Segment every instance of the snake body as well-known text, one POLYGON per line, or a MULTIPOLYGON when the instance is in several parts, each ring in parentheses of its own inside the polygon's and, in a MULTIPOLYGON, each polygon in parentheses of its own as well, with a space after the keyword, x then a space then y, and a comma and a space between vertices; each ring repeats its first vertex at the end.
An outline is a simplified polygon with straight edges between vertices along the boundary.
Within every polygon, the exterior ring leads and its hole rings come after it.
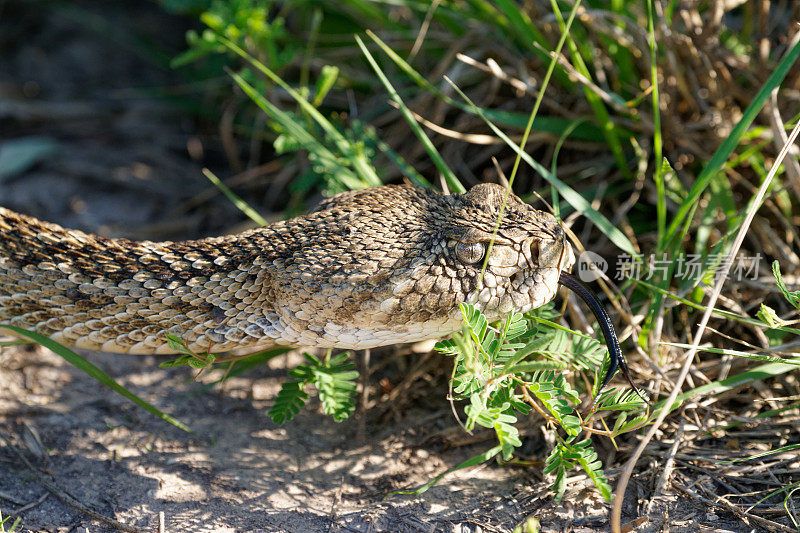
POLYGON ((172 353, 166 334, 178 335, 194 352, 249 352, 275 345, 357 349, 441 337, 461 327, 460 302, 472 302, 492 319, 514 310, 523 312, 542 305, 555 297, 560 274, 574 263, 572 251, 556 218, 536 210, 498 185, 480 184, 463 194, 447 195, 407 185, 380 187, 334 195, 309 214, 236 235, 177 242, 156 242, 113 239, 68 229, 0 207, 0 322, 42 333, 64 344, 92 350, 122 353, 172 353))

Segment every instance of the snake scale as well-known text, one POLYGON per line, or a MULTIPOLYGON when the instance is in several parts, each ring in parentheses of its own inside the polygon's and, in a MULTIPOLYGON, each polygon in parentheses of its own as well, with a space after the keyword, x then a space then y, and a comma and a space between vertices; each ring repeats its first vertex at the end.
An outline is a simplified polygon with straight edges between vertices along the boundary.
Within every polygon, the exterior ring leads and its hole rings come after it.
MULTIPOLYGON (((513 310, 524 312, 547 303, 555 296, 560 281, 579 293, 599 314, 598 306, 567 273, 574 262, 574 254, 556 217, 534 209, 496 184, 479 184, 462 194, 448 195, 408 185, 392 185, 342 193, 325 200, 312 213, 235 235, 180 242, 158 242, 112 239, 68 229, 0 207, 0 322, 36 331, 64 344, 86 349, 120 353, 172 353, 166 334, 178 335, 193 351, 246 353, 273 346, 303 346, 327 348, 359 349, 442 337, 462 327, 459 303, 472 302, 492 320, 513 310)), ((612 353, 612 366, 626 368, 617 344, 612 353)), ((610 347, 616 337, 606 314, 604 332, 610 347)))

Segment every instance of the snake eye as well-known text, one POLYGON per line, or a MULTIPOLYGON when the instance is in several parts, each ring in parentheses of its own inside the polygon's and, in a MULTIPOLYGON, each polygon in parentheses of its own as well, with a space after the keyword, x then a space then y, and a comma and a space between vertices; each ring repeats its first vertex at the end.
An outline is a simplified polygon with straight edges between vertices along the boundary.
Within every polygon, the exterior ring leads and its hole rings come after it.
POLYGON ((485 250, 484 244, 479 242, 468 244, 458 242, 455 246, 455 250, 457 258, 464 263, 468 264, 472 264, 482 260, 484 256, 485 250))

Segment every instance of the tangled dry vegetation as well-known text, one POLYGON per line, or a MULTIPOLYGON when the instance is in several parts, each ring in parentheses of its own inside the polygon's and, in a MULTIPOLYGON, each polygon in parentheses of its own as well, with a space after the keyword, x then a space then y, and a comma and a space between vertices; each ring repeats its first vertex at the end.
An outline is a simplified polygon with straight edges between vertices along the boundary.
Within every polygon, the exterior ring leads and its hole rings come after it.
MULTIPOLYGON (((787 1, 655 2, 650 31, 646 3, 587 1, 581 7, 544 96, 525 151, 583 196, 621 231, 639 254, 675 267, 687 254, 700 256, 701 268, 694 279, 666 275, 646 280, 616 279, 613 275, 621 251, 607 233, 550 191, 542 176, 523 163, 515 177, 514 191, 532 201, 553 203, 582 246, 607 259, 612 275, 601 280, 635 379, 658 401, 673 391, 722 261, 756 193, 800 114, 800 67, 793 65, 746 131, 735 137, 736 127, 770 77, 799 42, 800 5, 787 1), (701 171, 727 141, 736 147, 693 197, 701 171), (657 65, 652 70, 651 34, 655 37, 657 65), (651 104, 657 86, 658 108, 651 104)), ((671 413, 645 449, 627 496, 629 516, 655 516, 678 498, 688 498, 747 527, 796 532, 800 519, 792 493, 800 486, 800 374, 793 366, 765 358, 797 359, 798 308, 782 294, 770 267, 777 260, 789 291, 800 285, 800 164, 793 148, 753 220, 739 255, 758 258, 758 275, 727 279, 712 317, 682 388, 681 404, 671 413)), ((453 104, 462 100, 442 76, 451 79, 480 109, 491 110, 498 126, 518 144, 523 138, 532 103, 538 96, 570 4, 555 14, 549 2, 472 2, 396 3, 382 15, 359 12, 347 1, 338 16, 368 28, 405 59, 420 79, 385 57, 376 43, 365 40, 442 156, 465 186, 512 175, 516 155, 479 117, 453 104)), ((429 155, 392 104, 350 35, 325 33, 310 10, 294 16, 279 10, 287 33, 273 44, 305 51, 269 63, 290 84, 308 87, 332 64, 339 70, 337 86, 324 96, 324 109, 348 138, 364 143, 383 182, 399 182, 405 174, 398 157, 432 182, 445 185, 429 155)), ((298 207, 314 187, 336 190, 345 186, 317 174, 316 164, 276 130, 245 94, 226 88, 210 96, 221 113, 213 118, 234 176, 224 181, 253 203, 298 207), (270 143, 284 156, 272 159, 270 143)), ((359 407, 371 413, 371 424, 389 423, 447 388, 451 363, 418 344, 393 351, 392 358, 361 359, 362 385, 359 407)), ((594 440, 612 483, 638 441, 631 433, 614 441, 594 440)), ((492 434, 443 432, 430 439, 450 448, 491 441, 492 434)), ((280 108, 295 109, 295 101, 276 84, 264 84, 258 89, 280 108)), ((590 330, 590 318, 571 305, 566 322, 576 329, 590 330)), ((257 38, 239 43, 259 59, 268 60, 257 38)), ((522 436, 533 433, 543 422, 535 413, 519 428, 522 436)), ((184 205, 195 210, 212 195, 203 193, 184 205)), ((239 60, 228 56, 228 64, 240 68, 239 60)))
MULTIPOLYGON (((748 525, 776 531, 795 531, 799 524, 792 494, 800 481, 800 457, 797 450, 800 408, 797 370, 741 386, 758 376, 749 374, 758 363, 724 351, 728 350, 796 358, 796 336, 775 335, 761 325, 713 317, 701 345, 724 350, 698 355, 683 390, 706 389, 668 418, 645 451, 644 468, 637 479, 653 495, 645 508, 651 512, 663 493, 676 491, 713 509, 731 513, 748 525), (761 453, 781 448, 785 451, 764 457, 761 453)), ((787 3, 761 1, 733 11, 719 1, 703 10, 697 1, 680 3, 667 25, 662 3, 656 1, 661 142, 664 156, 675 170, 667 207, 668 220, 679 210, 683 193, 691 188, 700 169, 730 134, 781 57, 797 42, 800 7, 787 3)), ((621 130, 619 142, 639 147, 631 172, 620 170, 607 137, 592 141, 568 139, 560 146, 561 134, 533 132, 527 150, 548 169, 558 153, 554 174, 592 197, 594 206, 609 217, 645 255, 657 250, 659 235, 652 223, 658 193, 653 177, 656 117, 648 104, 650 67, 646 23, 634 24, 610 11, 586 8, 577 15, 585 30, 580 41, 580 50, 591 50, 591 79, 581 76, 568 53, 558 59, 576 88, 551 83, 545 95, 539 116, 557 116, 571 121, 598 117, 585 92, 596 94, 608 110, 611 122, 621 130), (621 103, 618 94, 635 95, 621 103)), ((702 196, 681 248, 687 253, 714 249, 730 235, 787 138, 784 126, 797 120, 800 70, 796 65, 770 99, 708 193, 702 196)), ((800 173, 795 148, 784 163, 785 170, 756 215, 740 254, 761 259, 756 279, 729 279, 717 306, 736 315, 754 317, 762 302, 774 308, 788 326, 797 320, 799 312, 782 297, 768 266, 777 259, 791 288, 798 286, 800 173)), ((529 53, 523 61, 517 49, 476 38, 483 31, 477 26, 444 50, 439 61, 419 68, 434 83, 446 74, 481 107, 525 114, 536 94, 547 62, 529 53)), ((427 91, 405 101, 433 133, 434 141, 465 183, 496 179, 491 157, 509 174, 515 155, 475 116, 460 112, 427 91)), ((672 344, 691 344, 701 312, 677 300, 667 298, 654 317, 646 343, 626 342, 639 356, 629 355, 641 382, 656 396, 670 392, 687 349, 672 344)), ((612 294, 619 295, 621 337, 636 340, 648 315, 641 287, 631 283, 616 288, 610 282, 612 294)), ((391 110, 373 122, 390 145, 415 164, 424 157, 423 149, 407 136, 407 128, 391 110)), ((578 217, 565 216, 585 247, 605 256, 612 265, 619 251, 602 234, 578 217)), ((543 3, 526 3, 528 15, 553 43, 561 36, 556 17, 543 3)), ((542 191, 546 185, 529 169, 521 171, 514 186, 519 191, 542 191)), ((704 291, 690 284, 670 283, 674 295, 701 304, 704 291)), ((618 444, 621 451, 604 457, 610 462, 625 459, 632 440, 618 444)), ((523 129, 504 128, 518 142, 523 129)), ((444 44, 431 31, 426 38, 444 44)), ((632 9, 641 23, 645 14, 632 9)))
MULTIPOLYGON (((633 367, 654 398, 664 397, 673 389, 718 269, 760 183, 764 180, 799 113, 800 68, 793 66, 743 135, 735 130, 769 77, 797 43, 800 8, 792 2, 653 2, 654 24, 649 31, 645 4, 589 2, 578 8, 576 20, 545 93, 526 148, 533 158, 590 200, 593 206, 621 229, 637 251, 653 261, 675 265, 689 254, 702 257, 701 279, 655 278, 648 284, 610 278, 601 281, 619 316, 618 326, 633 367), (698 175, 726 141, 737 147, 720 169, 692 196, 698 175), (655 38, 657 67, 652 71, 650 31, 655 38), (684 221, 684 229, 669 234, 665 226, 684 221), (658 87, 658 110, 652 106, 653 88, 658 87), (653 177, 661 170, 664 187, 653 177), (670 165, 659 169, 662 155, 670 165)), ((758 274, 726 280, 716 306, 731 315, 712 317, 684 386, 683 405, 660 426, 638 479, 653 496, 646 508, 651 512, 662 494, 677 492, 712 508, 731 513, 747 524, 775 530, 794 530, 798 525, 792 494, 800 482, 798 443, 798 373, 785 366, 760 365, 751 359, 766 356, 795 358, 797 342, 790 328, 799 313, 781 294, 769 265, 777 260, 791 289, 799 283, 800 166, 793 148, 752 223, 739 256, 758 258, 758 274), (778 312, 781 331, 755 318, 763 303, 778 312)), ((433 3, 424 13, 407 6, 392 9, 391 20, 415 31, 375 31, 378 36, 409 63, 382 61, 404 101, 464 186, 512 174, 516 154, 477 115, 452 104, 460 98, 442 77, 446 76, 479 107, 493 112, 499 126, 518 144, 524 137, 527 114, 540 91, 553 46, 561 36, 567 13, 555 13, 547 2, 526 2, 515 12, 506 5, 433 3), (454 19, 462 23, 458 33, 448 26, 454 19)), ((357 48, 330 45, 322 34, 310 64, 312 72, 336 63, 350 83, 349 91, 332 91, 325 103, 341 109, 343 125, 356 119, 368 121, 392 150, 428 178, 438 171, 380 87, 376 88, 357 48)), ((442 362, 429 355, 414 360, 400 384, 364 405, 388 403, 395 412, 425 392, 411 385, 421 379, 441 385, 442 362)), ((565 204, 558 211, 583 245, 616 266, 620 251, 604 231, 565 204)), ((549 185, 534 170, 522 164, 513 187, 533 202, 549 185)), ((384 181, 402 180, 403 170, 378 153, 374 159, 384 181)), ((635 439, 621 439, 616 450, 605 444, 607 466, 624 460, 635 439)), ((271 101, 294 105, 282 90, 266 88, 271 101)), ((589 326, 579 311, 570 310, 570 324, 589 326)), ((298 157, 288 165, 308 165, 298 157)), ((559 197, 542 193, 549 202, 559 197)))

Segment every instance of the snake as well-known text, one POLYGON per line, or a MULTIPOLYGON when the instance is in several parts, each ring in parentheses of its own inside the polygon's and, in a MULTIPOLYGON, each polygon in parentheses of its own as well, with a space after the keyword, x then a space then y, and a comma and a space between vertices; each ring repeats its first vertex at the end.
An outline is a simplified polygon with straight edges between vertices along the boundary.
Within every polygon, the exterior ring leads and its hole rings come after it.
POLYGON ((412 185, 388 185, 340 193, 324 200, 310 213, 237 234, 193 240, 159 242, 109 238, 63 227, 0 207, 0 323, 36 332, 67 346, 112 353, 151 354, 176 353, 169 336, 179 337, 192 352, 244 354, 279 346, 348 349, 355 350, 441 338, 463 328, 461 303, 470 303, 494 321, 513 311, 524 313, 554 299, 560 284, 576 292, 593 310, 607 342, 611 360, 603 386, 620 367, 633 386, 610 318, 591 292, 568 273, 576 259, 563 227, 554 215, 537 210, 500 185, 483 182, 460 194, 446 194, 412 185))

